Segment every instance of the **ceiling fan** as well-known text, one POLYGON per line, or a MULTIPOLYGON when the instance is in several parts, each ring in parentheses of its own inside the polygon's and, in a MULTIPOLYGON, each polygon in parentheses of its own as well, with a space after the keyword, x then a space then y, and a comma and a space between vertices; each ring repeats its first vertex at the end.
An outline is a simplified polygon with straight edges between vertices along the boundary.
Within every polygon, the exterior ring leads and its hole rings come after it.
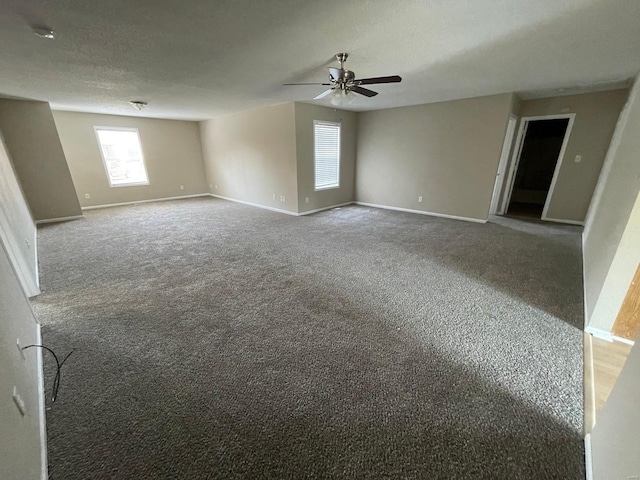
POLYGON ((351 92, 357 93, 367 97, 374 97, 379 93, 360 86, 365 85, 401 82, 401 77, 397 75, 391 76, 356 79, 354 72, 343 68, 343 64, 347 61, 348 53, 337 53, 336 58, 341 68, 329 67, 329 83, 288 83, 283 85, 319 85, 330 86, 330 88, 316 96, 313 100, 321 99, 334 92, 347 94, 351 92))

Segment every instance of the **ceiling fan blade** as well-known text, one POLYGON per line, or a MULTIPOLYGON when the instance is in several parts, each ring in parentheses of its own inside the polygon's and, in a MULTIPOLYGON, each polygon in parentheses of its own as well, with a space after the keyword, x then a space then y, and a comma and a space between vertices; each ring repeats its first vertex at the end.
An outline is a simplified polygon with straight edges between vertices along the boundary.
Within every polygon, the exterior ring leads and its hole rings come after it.
POLYGON ((397 75, 393 75, 395 76, 376 77, 361 79, 354 80, 353 84, 360 85, 374 84, 389 83, 396 83, 401 82, 402 78, 397 75))
POLYGON ((379 94, 377 92, 357 86, 354 86, 349 89, 352 91, 358 93, 367 97, 373 97, 379 94))
POLYGON ((286 83, 282 85, 288 86, 295 85, 323 85, 328 86, 332 84, 328 83, 286 83))
POLYGON ((323 98, 333 92, 333 88, 330 88, 321 93, 312 99, 314 99, 315 100, 323 98))

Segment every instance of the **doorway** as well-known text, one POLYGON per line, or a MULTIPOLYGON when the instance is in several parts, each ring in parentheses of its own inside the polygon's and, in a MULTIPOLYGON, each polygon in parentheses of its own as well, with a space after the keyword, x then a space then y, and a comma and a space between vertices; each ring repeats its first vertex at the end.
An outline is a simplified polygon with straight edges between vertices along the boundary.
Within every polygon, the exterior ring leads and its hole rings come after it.
POLYGON ((574 114, 540 117, 523 117, 518 136, 517 147, 514 154, 515 160, 512 165, 507 183, 506 196, 504 203, 504 213, 511 215, 545 219, 548 208, 574 120, 574 114))

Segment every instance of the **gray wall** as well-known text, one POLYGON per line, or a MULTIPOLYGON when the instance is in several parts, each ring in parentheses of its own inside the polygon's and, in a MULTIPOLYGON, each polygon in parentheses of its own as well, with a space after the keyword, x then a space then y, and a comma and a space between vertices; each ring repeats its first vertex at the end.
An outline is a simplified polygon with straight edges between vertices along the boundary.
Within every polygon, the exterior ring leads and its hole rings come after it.
POLYGON ((193 122, 153 119, 134 117, 55 111, 53 114, 81 205, 85 207, 206 193, 206 186, 198 124, 193 122), (137 128, 138 130, 150 185, 114 187, 110 187, 100 149, 93 126, 137 128))
POLYGON ((602 412, 598 414, 597 422, 591 434, 593 473, 593 480, 626 480, 640 477, 640 457, 638 453, 638 437, 640 430, 640 410, 637 405, 640 397, 640 348, 637 343, 633 348, 602 412))
POLYGON ((36 228, 32 217, 8 155, 5 145, 0 134, 0 238, 4 244, 8 253, 13 260, 17 275, 27 295, 32 296, 39 294, 36 247, 36 228))
POLYGON ((211 193, 229 198, 296 213, 298 211, 295 110, 293 102, 254 109, 206 121, 200 123, 200 129, 207 182, 211 193), (280 200, 282 195, 286 201, 280 200))
POLYGON ((521 117, 572 113, 576 114, 575 121, 547 213, 548 218, 580 222, 584 221, 620 112, 628 96, 628 89, 523 101, 520 106, 521 117), (575 155, 582 155, 581 163, 574 163, 575 155))
MULTIPOLYGON (((589 321, 589 326, 607 332, 611 332, 634 277, 637 267, 640 263, 640 193, 636 201, 615 253, 589 321)), ((627 340, 635 340, 633 337, 627 340)))
POLYGON ((295 110, 298 198, 298 211, 302 213, 308 211, 354 201, 356 150, 356 136, 357 116, 356 112, 349 112, 321 106, 299 103, 295 103, 295 110), (340 188, 314 191, 314 135, 313 124, 314 120, 341 122, 340 188))
POLYGON ((587 321, 590 320, 610 269, 640 190, 640 107, 640 83, 637 79, 624 109, 621 115, 598 182, 585 224, 583 239, 584 272, 585 278, 585 294, 587 321))
POLYGON ((54 121, 49 105, 45 102, 0 99, 0 128, 16 172, 35 221, 81 215, 80 206, 54 121))
POLYGON ((356 200, 368 203, 483 220, 487 219, 497 170, 509 115, 512 109, 513 94, 500 95, 362 113, 358 117, 356 200), (423 203, 418 203, 418 196, 423 196, 423 203))
POLYGON ((24 360, 15 345, 18 338, 23 346, 39 343, 37 325, 28 301, 11 266, 4 247, 4 242, 0 242, 0 300, 0 399, 0 478, 8 480, 40 479, 42 467, 41 428, 43 428, 39 401, 40 397, 38 373, 38 361, 40 357, 38 349, 34 348, 24 351, 24 360), (27 414, 23 417, 12 400, 14 385, 25 404, 27 414))

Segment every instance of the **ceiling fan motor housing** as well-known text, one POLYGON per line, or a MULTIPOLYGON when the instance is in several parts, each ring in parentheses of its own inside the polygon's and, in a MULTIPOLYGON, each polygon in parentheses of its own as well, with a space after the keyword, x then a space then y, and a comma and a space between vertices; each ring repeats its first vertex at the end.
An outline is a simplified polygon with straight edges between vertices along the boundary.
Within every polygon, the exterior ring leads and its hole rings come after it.
POLYGON ((342 69, 330 68, 330 76, 332 81, 339 84, 344 84, 353 82, 355 79, 355 75, 353 71, 342 69))

